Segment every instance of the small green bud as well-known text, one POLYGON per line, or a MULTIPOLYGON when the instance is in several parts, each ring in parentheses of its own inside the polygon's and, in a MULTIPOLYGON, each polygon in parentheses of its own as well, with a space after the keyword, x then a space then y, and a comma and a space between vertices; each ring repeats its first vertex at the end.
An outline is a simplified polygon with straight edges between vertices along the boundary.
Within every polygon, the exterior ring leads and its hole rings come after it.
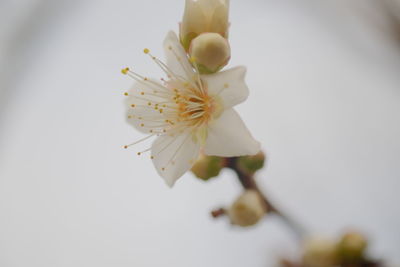
POLYGON ((246 173, 251 174, 255 173, 258 170, 263 168, 265 161, 265 154, 261 151, 255 155, 251 156, 243 156, 238 159, 237 163, 240 170, 246 173))
POLYGON ((253 190, 246 190, 232 205, 228 210, 227 213, 231 221, 231 223, 237 225, 245 227, 247 226, 251 226, 257 223, 266 213, 266 208, 260 195, 257 191, 253 190))
POLYGON ((196 177, 205 181, 210 179, 210 178, 218 176, 221 170, 224 166, 224 159, 220 157, 214 156, 201 155, 195 163, 191 169, 191 170, 196 177))
POLYGON ((225 66, 228 62, 230 58, 230 49, 229 42, 223 37, 217 33, 202 33, 191 41, 191 44, 189 50, 189 54, 194 61, 193 64, 197 64, 196 65, 200 73, 205 74, 215 73, 225 66))
POLYGON ((338 254, 340 258, 343 262, 350 263, 356 263, 362 261, 368 244, 367 240, 365 236, 359 233, 355 232, 351 232, 344 234, 338 244, 338 254))

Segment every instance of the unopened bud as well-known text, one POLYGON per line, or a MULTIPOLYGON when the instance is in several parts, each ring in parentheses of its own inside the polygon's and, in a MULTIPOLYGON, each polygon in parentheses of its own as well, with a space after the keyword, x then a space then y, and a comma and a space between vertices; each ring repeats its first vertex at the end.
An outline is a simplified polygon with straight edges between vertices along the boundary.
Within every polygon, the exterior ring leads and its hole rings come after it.
POLYGON ((186 0, 184 13, 182 22, 180 26, 180 35, 181 43, 187 52, 189 48, 192 40, 202 33, 209 32, 217 33, 226 38, 228 37, 228 28, 229 24, 228 20, 229 10, 229 0, 186 0))
POLYGON ((336 260, 336 245, 334 241, 327 239, 323 239, 320 238, 316 239, 311 239, 306 241, 304 249, 303 260, 303 266, 308 267, 330 267, 335 266, 336 260))
POLYGON ((224 159, 220 157, 214 156, 201 155, 198 159, 193 166, 191 170, 196 177, 203 180, 209 180, 210 178, 218 176, 220 172, 223 167, 224 161, 224 159))
POLYGON ((362 234, 355 232, 351 232, 344 234, 340 241, 338 245, 338 252, 340 257, 344 262, 351 263, 358 262, 362 260, 364 256, 364 254, 368 244, 367 239, 362 234))
POLYGON ((229 209, 228 212, 232 225, 233 224, 241 226, 250 226, 255 224, 266 214, 266 209, 263 201, 260 195, 257 191, 253 190, 246 190, 233 204, 229 209))
POLYGON ((230 58, 230 47, 228 41, 219 34, 217 33, 203 33, 198 36, 192 40, 189 51, 191 58, 194 58, 195 62, 194 63, 202 74, 206 74, 215 73, 227 64, 230 58))
POLYGON ((237 165, 240 170, 246 173, 251 174, 255 173, 258 170, 263 168, 265 160, 265 154, 261 151, 255 155, 251 156, 245 156, 239 157, 238 162, 237 160, 237 165))

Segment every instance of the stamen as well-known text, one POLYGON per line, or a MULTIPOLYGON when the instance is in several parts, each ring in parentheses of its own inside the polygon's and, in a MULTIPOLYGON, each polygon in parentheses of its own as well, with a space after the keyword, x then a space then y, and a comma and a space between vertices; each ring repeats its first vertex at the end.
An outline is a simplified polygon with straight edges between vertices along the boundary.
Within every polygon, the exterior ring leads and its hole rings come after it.
POLYGON ((125 150, 126 149, 131 146, 135 145, 148 139, 154 136, 156 134, 153 134, 149 135, 141 139, 130 144, 124 146, 125 150))
POLYGON ((129 69, 127 66, 126 68, 122 69, 121 72, 122 74, 126 75, 128 73, 129 69))

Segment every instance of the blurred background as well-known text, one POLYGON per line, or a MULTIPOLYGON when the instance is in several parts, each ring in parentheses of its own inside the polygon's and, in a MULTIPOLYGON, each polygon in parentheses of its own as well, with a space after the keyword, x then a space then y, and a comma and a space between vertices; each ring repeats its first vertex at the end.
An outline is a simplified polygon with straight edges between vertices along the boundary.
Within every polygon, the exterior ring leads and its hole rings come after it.
MULTIPOLYGON (((232 203, 242 188, 228 169, 218 178, 205 183, 188 173, 170 190, 157 175, 149 159, 136 156, 135 150, 123 150, 121 146, 142 137, 124 121, 123 93, 133 82, 120 74, 121 67, 130 66, 148 76, 160 77, 161 72, 141 51, 146 46, 156 55, 163 58, 162 41, 169 30, 177 31, 184 7, 184 0, 152 1, 120 0, 116 1, 96 0, 1 0, 0 7, 0 267, 124 266, 275 266, 279 256, 297 254, 296 240, 279 219, 271 216, 255 227, 244 229, 230 226, 227 220, 212 220, 208 214, 211 209, 232 203)), ((249 99, 237 108, 253 134, 263 145, 268 157, 268 166, 258 174, 258 181, 268 196, 315 234, 334 236, 347 229, 357 228, 367 234, 371 241, 370 254, 394 264, 400 262, 400 214, 399 210, 400 162, 400 2, 396 0, 278 0, 231 0, 230 37, 232 49, 231 66, 242 64, 248 67, 247 82, 251 91, 249 99)))

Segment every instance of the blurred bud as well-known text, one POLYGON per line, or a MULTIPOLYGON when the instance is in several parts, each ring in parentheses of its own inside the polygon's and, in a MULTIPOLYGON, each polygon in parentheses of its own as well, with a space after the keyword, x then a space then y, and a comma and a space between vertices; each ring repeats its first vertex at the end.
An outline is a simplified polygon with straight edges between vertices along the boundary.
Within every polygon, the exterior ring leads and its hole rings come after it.
POLYGON ((241 226, 250 226, 255 224, 265 215, 266 211, 264 203, 261 197, 257 191, 253 190, 246 190, 233 204, 228 210, 228 214, 230 218, 232 224, 235 224, 241 226))
POLYGON ((262 168, 263 168, 265 160, 265 154, 261 151, 255 155, 251 156, 243 156, 238 159, 237 164, 238 168, 242 171, 249 174, 252 174, 258 170, 262 168))
POLYGON ((355 232, 350 232, 343 235, 339 243, 338 244, 338 252, 339 256, 343 262, 348 262, 350 263, 362 261, 364 257, 364 254, 368 244, 366 237, 359 233, 355 232))
POLYGON ((336 262, 336 245, 334 241, 327 239, 315 238, 317 239, 311 239, 305 242, 304 248, 303 261, 303 265, 306 267, 330 267, 335 266, 336 262))
POLYGON ((229 0, 186 0, 185 5, 185 9, 182 22, 180 26, 180 36, 181 42, 186 51, 188 51, 191 41, 202 33, 208 32, 219 33, 223 37, 228 38, 228 28, 229 0))
POLYGON ((227 64, 230 58, 230 47, 228 41, 220 35, 216 33, 203 33, 198 36, 192 40, 189 51, 189 55, 194 59, 200 73, 205 74, 215 73, 227 64))
POLYGON ((213 177, 218 176, 221 170, 224 166, 224 159, 220 157, 214 156, 200 155, 200 156, 193 166, 191 170, 197 178, 199 178, 203 180, 207 180, 213 177))

